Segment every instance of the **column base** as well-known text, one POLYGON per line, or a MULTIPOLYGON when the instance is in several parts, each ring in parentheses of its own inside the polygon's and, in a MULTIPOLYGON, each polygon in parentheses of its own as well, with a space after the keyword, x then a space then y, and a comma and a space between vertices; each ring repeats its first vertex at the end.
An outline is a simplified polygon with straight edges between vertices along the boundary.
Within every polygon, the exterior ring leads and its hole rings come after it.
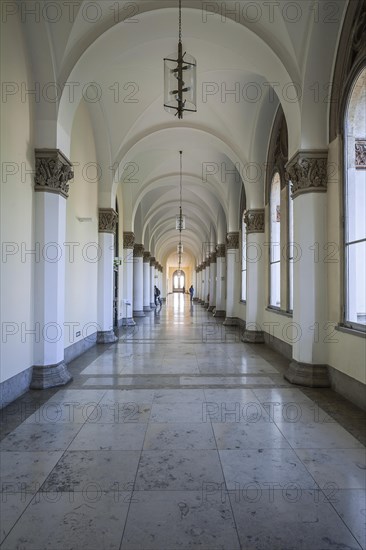
POLYGON ((108 344, 116 342, 118 339, 113 330, 109 330, 111 331, 102 331, 97 333, 97 344, 108 344))
POLYGON ((133 317, 145 317, 145 315, 144 311, 133 311, 133 317))
POLYGON ((59 363, 54 365, 40 366, 33 366, 32 375, 30 386, 31 389, 45 389, 53 387, 61 386, 65 385, 73 379, 71 375, 68 370, 66 363, 63 360, 59 363))
POLYGON ((237 319, 235 318, 230 317, 226 317, 224 323, 223 321, 223 326, 234 326, 238 324, 237 319))
POLYGON ((125 327, 132 326, 136 326, 136 324, 133 318, 122 318, 122 328, 125 327))
POLYGON ((149 306, 144 306, 143 311, 146 312, 151 312, 151 307, 149 306))
POLYGON ((209 306, 208 308, 208 312, 213 312, 215 308, 213 307, 215 306, 209 306))
POLYGON ((245 330, 243 335, 241 339, 242 342, 247 343, 252 343, 256 344, 263 343, 265 342, 264 337, 264 332, 262 331, 257 331, 245 330))
POLYGON ((293 360, 290 364, 289 368, 284 375, 284 378, 294 385, 297 385, 309 387, 330 387, 331 385, 327 365, 319 365, 300 363, 293 360))
POLYGON ((221 318, 225 318, 226 316, 226 311, 222 310, 217 310, 217 308, 214 314, 214 317, 221 318))
POLYGON ((150 308, 151 310, 156 309, 156 307, 155 303, 150 303, 150 308))

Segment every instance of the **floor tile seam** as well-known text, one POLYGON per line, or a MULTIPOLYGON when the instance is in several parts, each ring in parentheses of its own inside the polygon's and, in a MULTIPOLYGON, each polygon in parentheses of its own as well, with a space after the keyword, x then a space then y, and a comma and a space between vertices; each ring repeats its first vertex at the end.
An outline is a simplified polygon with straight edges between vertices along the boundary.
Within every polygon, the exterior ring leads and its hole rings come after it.
POLYGON ((40 489, 33 494, 33 495, 28 504, 27 504, 22 512, 16 520, 14 524, 9 531, 6 536, 3 540, 0 545, 0 548, 3 547, 3 546, 11 533, 15 528, 22 517, 33 502, 35 499, 40 489))

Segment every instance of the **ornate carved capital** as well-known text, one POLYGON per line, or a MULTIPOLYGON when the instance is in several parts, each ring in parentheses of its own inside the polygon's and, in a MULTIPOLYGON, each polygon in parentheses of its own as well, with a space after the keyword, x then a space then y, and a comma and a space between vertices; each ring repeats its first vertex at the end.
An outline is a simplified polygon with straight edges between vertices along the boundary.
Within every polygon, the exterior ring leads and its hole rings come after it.
POLYGON ((154 257, 150 257, 150 267, 155 267, 156 258, 154 257))
POLYGON ((59 194, 65 198, 68 198, 69 186, 69 182, 74 176, 71 163, 63 154, 59 149, 35 149, 35 158, 36 162, 35 167, 35 191, 49 192, 59 194))
POLYGON ((210 256, 210 261, 212 264, 216 263, 217 259, 217 255, 216 252, 212 252, 210 256))
POLYGON ((133 232, 124 232, 123 235, 123 245, 124 249, 132 249, 134 248, 135 240, 135 236, 133 232))
POLYGON ((366 140, 358 139, 357 139, 355 143, 355 165, 356 169, 366 169, 366 140))
POLYGON ((110 233, 114 234, 116 230, 116 227, 118 219, 118 214, 111 208, 106 209, 99 209, 99 233, 110 233))
POLYGON ((226 248, 225 244, 218 244, 216 247, 216 254, 217 258, 225 258, 226 256, 226 248))
POLYGON ((265 229, 265 213, 264 209, 252 209, 254 210, 249 210, 245 212, 244 221, 246 225, 247 234, 254 233, 264 233, 265 229))
POLYGON ((230 250, 234 250, 239 249, 239 232, 231 232, 227 234, 227 249, 230 250))
POLYGON ((286 179, 292 182, 292 199, 303 193, 316 192, 327 192, 327 151, 300 151, 290 160, 286 167, 286 179))
POLYGON ((146 263, 150 263, 150 261, 151 255, 149 251, 145 251, 143 254, 143 262, 146 263))
POLYGON ((144 246, 141 244, 136 244, 134 245, 133 254, 134 258, 142 258, 144 255, 144 246))

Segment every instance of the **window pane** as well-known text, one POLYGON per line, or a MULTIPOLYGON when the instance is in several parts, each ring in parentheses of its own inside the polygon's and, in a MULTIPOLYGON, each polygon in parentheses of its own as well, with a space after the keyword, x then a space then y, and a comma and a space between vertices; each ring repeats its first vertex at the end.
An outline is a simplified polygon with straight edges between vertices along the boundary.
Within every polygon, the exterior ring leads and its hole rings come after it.
POLYGON ((246 290, 247 274, 246 270, 244 271, 242 271, 242 294, 241 299, 245 301, 246 299, 246 290))
POLYGON ((290 260, 289 263, 289 310, 292 311, 293 311, 293 274, 294 268, 293 270, 294 265, 292 260, 290 260))
POLYGON ((366 324, 366 246, 366 242, 350 245, 346 247, 347 275, 347 321, 366 324))
POLYGON ((277 307, 280 307, 280 262, 271 265, 270 274, 271 278, 270 299, 270 305, 277 307))
POLYGON ((366 217, 365 213, 366 197, 366 170, 360 170, 350 169, 348 172, 348 176, 346 200, 348 213, 347 220, 347 242, 363 239, 366 237, 366 217))

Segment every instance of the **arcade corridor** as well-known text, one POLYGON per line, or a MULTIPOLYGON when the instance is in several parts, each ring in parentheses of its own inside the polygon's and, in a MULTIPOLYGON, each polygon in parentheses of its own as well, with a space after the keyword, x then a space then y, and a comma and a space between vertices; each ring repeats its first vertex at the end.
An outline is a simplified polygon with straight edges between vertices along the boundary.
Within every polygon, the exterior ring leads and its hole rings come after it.
POLYGON ((364 515, 365 461, 363 412, 329 389, 298 388, 286 382, 282 375, 288 364, 281 356, 263 345, 251 345, 240 342, 240 327, 224 327, 197 303, 190 306, 188 295, 168 295, 167 303, 137 322, 137 327, 121 328, 118 343, 110 346, 96 346, 69 364, 74 381, 64 388, 29 392, 2 411, 4 429, 1 450, 3 485, 1 536, 3 550, 129 549, 142 550, 173 550, 184 548, 263 550, 365 549, 364 515))

